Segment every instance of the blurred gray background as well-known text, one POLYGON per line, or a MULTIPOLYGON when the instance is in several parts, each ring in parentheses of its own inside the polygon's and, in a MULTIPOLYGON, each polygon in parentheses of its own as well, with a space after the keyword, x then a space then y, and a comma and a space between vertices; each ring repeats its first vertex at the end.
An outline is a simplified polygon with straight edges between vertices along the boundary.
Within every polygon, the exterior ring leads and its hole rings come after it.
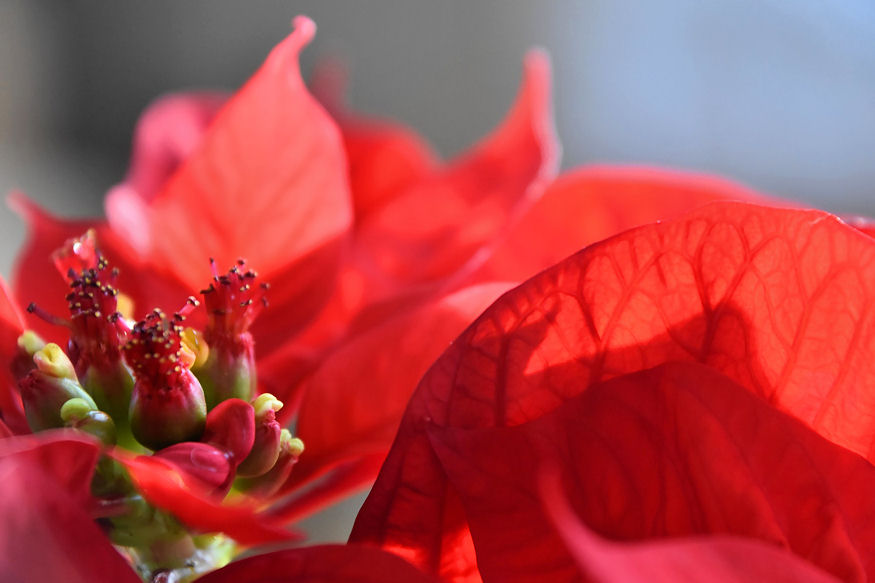
MULTIPOLYGON (((549 50, 554 62, 556 119, 564 148, 564 168, 595 161, 644 162, 720 173, 778 195, 800 199, 833 211, 875 214, 875 4, 869 0, 664 0, 660 2, 625 0, 407 0, 309 1, 153 0, 149 2, 69 0, 0 0, 0 190, 19 188, 57 213, 86 216, 100 213, 103 193, 124 175, 135 118, 148 102, 162 93, 183 88, 236 88, 256 69, 272 46, 288 33, 292 16, 304 12, 320 26, 316 41, 303 55, 305 73, 319 55, 341 56, 351 65, 351 104, 364 112, 401 119, 424 134, 444 155, 451 156, 490 130, 499 120, 515 94, 525 49, 537 44, 549 50)), ((0 209, 0 271, 6 275, 25 231, 6 208, 0 209)), ((343 537, 351 522, 356 501, 315 523, 320 538, 343 537)))

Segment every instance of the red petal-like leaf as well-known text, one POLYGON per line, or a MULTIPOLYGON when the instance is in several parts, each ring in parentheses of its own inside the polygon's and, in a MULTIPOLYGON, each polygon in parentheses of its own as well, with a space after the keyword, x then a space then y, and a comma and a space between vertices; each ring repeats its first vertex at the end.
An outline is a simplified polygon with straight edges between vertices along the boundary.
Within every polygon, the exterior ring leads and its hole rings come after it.
POLYGON ((430 522, 446 520, 440 508, 447 482, 430 451, 424 429, 428 425, 469 428, 516 425, 541 416, 598 381, 672 361, 703 362, 806 422, 825 437, 853 451, 869 456, 875 434, 875 424, 869 416, 858 414, 875 406, 875 397, 869 389, 875 381, 875 364, 870 357, 875 337, 872 307, 875 292, 875 242, 823 212, 774 209, 743 204, 711 204, 678 220, 631 230, 587 249, 540 274, 501 298, 456 341, 424 378, 405 415, 395 445, 353 531, 352 540, 370 540, 409 549, 416 565, 435 565, 440 559, 439 541, 420 524, 412 531, 409 522, 422 513, 431 513, 430 522))
POLYGON ((451 486, 462 498, 484 580, 510 581, 570 580, 577 569, 537 503, 538 483, 532 460, 553 460, 562 470, 573 505, 584 523, 609 538, 627 540, 719 533, 759 539, 785 547, 845 581, 864 580, 875 575, 875 560, 870 551, 875 541, 875 527, 869 518, 875 510, 875 500, 869 494, 875 486, 875 468, 864 459, 822 438, 815 432, 712 369, 698 364, 676 363, 624 376, 593 386, 545 416, 520 426, 474 430, 432 428, 429 435, 451 486))
POLYGON ((210 492, 210 488, 181 473, 172 463, 154 457, 142 456, 133 457, 116 451, 113 456, 126 467, 137 489, 147 501, 157 507, 168 511, 189 527, 206 532, 223 532, 243 545, 254 545, 299 538, 301 536, 286 529, 258 513, 258 508, 250 504, 224 504, 210 492))
POLYGON ((198 579, 200 583, 314 583, 438 583, 434 579, 422 573, 398 557, 377 549, 354 545, 324 545, 305 548, 280 551, 240 560, 198 579))
POLYGON ((310 86, 314 94, 333 116, 340 126, 349 165, 350 186, 353 197, 356 221, 385 204, 417 181, 427 176, 436 166, 438 158, 429 145, 410 129, 395 122, 369 118, 349 111, 346 102, 347 71, 339 62, 332 60, 323 60, 315 67, 311 77, 310 86))
POLYGON ((12 363, 16 356, 17 344, 17 339, 24 329, 23 315, 16 305, 4 279, 0 276, 0 420, 15 433, 28 433, 29 429, 24 414, 21 400, 16 389, 16 383, 11 371, 12 363))
POLYGON ((548 61, 543 54, 535 52, 526 59, 523 83, 515 104, 501 126, 477 146, 430 179, 423 181, 368 217, 358 231, 364 261, 373 263, 383 272, 403 282, 437 279, 447 276, 466 263, 483 244, 491 240, 503 229, 514 214, 521 212, 539 197, 556 172, 559 154, 552 124, 548 61))
POLYGON ((253 406, 240 399, 226 399, 211 410, 207 416, 205 429, 201 441, 212 445, 222 450, 228 457, 231 464, 235 467, 241 463, 251 451, 255 440, 255 412, 253 406))
POLYGON ((746 583, 752 581, 768 581, 778 583, 835 583, 840 580, 829 575, 789 552, 758 541, 723 535, 692 538, 677 538, 633 544, 606 541, 593 533, 579 520, 561 489, 561 485, 557 476, 542 480, 541 494, 552 522, 574 558, 581 573, 594 583, 695 583, 706 579, 710 583, 746 583))
POLYGON ((126 185, 146 201, 151 200, 180 164, 199 144, 203 136, 216 114, 227 99, 227 95, 216 92, 195 92, 167 95, 150 104, 138 120, 135 132, 131 164, 125 181, 126 185))
MULTIPOLYGON (((307 91, 300 76, 298 54, 315 35, 315 23, 304 17, 297 17, 294 32, 273 50, 261 68, 218 114, 199 145, 150 204, 137 203, 135 196, 107 209, 110 222, 117 231, 146 234, 136 242, 139 252, 175 275, 192 290, 201 289, 210 279, 209 257, 214 257, 218 265, 232 265, 241 256, 282 291, 273 291, 278 303, 295 305, 300 321, 324 300, 324 290, 334 276, 341 240, 351 223, 351 202, 345 175, 345 160, 339 132, 333 122, 307 91), (295 272, 294 281, 281 281, 279 274, 315 256, 307 269, 295 272)), ((287 333, 297 323, 276 315, 287 333)))
POLYGON ((295 492, 288 498, 274 505, 269 511, 270 515, 280 522, 291 524, 303 519, 360 489, 366 484, 372 482, 378 473, 385 458, 385 451, 372 454, 360 454, 347 461, 333 463, 321 468, 310 467, 308 473, 302 478, 295 478, 286 482, 277 492, 288 491, 298 487, 305 482, 309 487, 302 492, 295 492))
POLYGON ((226 487, 230 487, 230 483, 234 476, 234 468, 223 450, 206 443, 196 442, 182 442, 171 445, 154 453, 155 457, 170 462, 187 475, 196 479, 211 493, 227 493, 226 487))
POLYGON ((478 277, 484 279, 503 278, 513 280, 523 280, 586 246, 628 229, 662 220, 671 219, 693 209, 715 201, 769 202, 765 197, 747 188, 723 179, 708 175, 646 167, 592 166, 572 171, 558 178, 500 241, 485 264, 479 270, 478 277))
POLYGON ((80 507, 87 507, 91 500, 90 488, 91 478, 100 450, 96 441, 80 432, 64 429, 41 432, 37 434, 12 437, 0 440, 0 460, 8 461, 12 465, 28 465, 39 468, 50 477, 53 482, 59 484, 80 507))
POLYGON ((99 452, 94 442, 54 434, 46 438, 12 438, 0 441, 0 480, 3 484, 0 505, 0 580, 21 583, 43 583, 47 581, 61 581, 73 583, 91 583, 95 581, 110 581, 122 583, 136 583, 140 580, 125 560, 114 548, 88 514, 88 486, 99 452))
MULTIPOLYGON (((295 434, 304 441, 306 449, 292 475, 293 483, 301 483, 336 462, 358 456, 386 453, 390 446, 405 408, 421 376, 471 320, 496 298, 509 288, 511 284, 487 284, 464 289, 402 313, 357 336, 327 357, 320 366, 304 383, 305 396, 299 412, 295 434)), ((358 487, 367 482, 362 482, 351 487, 358 487)))

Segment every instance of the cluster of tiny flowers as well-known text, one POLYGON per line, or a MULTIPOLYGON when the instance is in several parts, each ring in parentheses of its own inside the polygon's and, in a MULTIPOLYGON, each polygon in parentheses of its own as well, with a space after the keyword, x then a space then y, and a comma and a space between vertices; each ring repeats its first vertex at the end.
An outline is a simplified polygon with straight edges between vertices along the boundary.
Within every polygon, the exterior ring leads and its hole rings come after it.
MULTIPOLYGON (((15 371, 27 420, 32 432, 66 427, 93 434, 109 448, 156 457, 176 464, 180 471, 198 480, 209 494, 221 498, 233 489, 254 496, 271 495, 285 482, 304 445, 279 425, 275 415, 283 404, 270 394, 257 395, 254 344, 249 328, 265 305, 267 285, 258 283, 257 276, 241 259, 227 274, 219 274, 212 259, 213 280, 202 293, 207 310, 207 323, 203 331, 184 327, 185 318, 202 304, 190 296, 179 311, 169 316, 155 308, 137 323, 130 319, 131 303, 117 288, 118 273, 98 251, 93 231, 69 242, 52 257, 71 288, 66 298, 70 319, 49 314, 34 304, 28 310, 53 323, 67 327, 70 336, 66 351, 56 344, 43 342, 34 332, 25 332, 19 340, 20 357, 15 371)), ((151 549, 187 534, 180 522, 144 501, 113 454, 98 463, 92 491, 111 511, 99 521, 112 540, 129 554, 146 576, 157 569, 191 568, 192 556, 180 557, 180 564, 153 556, 151 549)), ((227 543, 192 535, 195 552, 229 552, 227 543)), ((216 564, 215 556, 206 562, 216 564)))

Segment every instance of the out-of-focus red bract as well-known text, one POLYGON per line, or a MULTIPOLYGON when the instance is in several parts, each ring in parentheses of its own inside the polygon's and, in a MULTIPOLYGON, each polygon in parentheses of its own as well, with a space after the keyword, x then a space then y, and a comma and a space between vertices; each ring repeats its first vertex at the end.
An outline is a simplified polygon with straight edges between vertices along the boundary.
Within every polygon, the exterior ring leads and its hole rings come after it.
POLYGON ((95 581, 117 581, 121 583, 136 583, 140 581, 126 561, 111 545, 88 511, 94 507, 89 491, 90 479, 99 454, 99 449, 95 442, 72 432, 57 431, 37 436, 10 437, 0 441, 0 480, 3 484, 0 506, 0 580, 21 583, 42 583, 46 581, 62 581, 74 583, 89 583, 95 581))
POLYGON ((243 581, 249 583, 437 583, 436 579, 422 573, 395 555, 377 549, 354 545, 324 545, 281 551, 240 560, 197 580, 202 583, 235 583, 243 581))

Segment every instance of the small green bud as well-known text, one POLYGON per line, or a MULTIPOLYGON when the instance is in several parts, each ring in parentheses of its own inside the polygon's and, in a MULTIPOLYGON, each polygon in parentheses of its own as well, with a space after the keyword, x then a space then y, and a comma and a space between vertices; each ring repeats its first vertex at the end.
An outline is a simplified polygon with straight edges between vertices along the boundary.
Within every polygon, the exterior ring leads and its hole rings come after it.
POLYGON ((61 409, 70 399, 81 399, 89 410, 96 410, 97 406, 93 400, 77 381, 74 374, 72 378, 67 376, 73 366, 67 367, 69 360, 56 345, 50 344, 38 352, 33 358, 38 367, 31 371, 19 382, 20 392, 28 423, 33 431, 62 427, 65 423, 61 415, 61 409))
POLYGON ((75 398, 67 401, 61 408, 60 414, 63 421, 67 426, 86 432, 95 436, 104 444, 111 445, 116 442, 116 431, 114 421, 109 415, 102 411, 92 409, 88 403, 82 398, 75 398))

